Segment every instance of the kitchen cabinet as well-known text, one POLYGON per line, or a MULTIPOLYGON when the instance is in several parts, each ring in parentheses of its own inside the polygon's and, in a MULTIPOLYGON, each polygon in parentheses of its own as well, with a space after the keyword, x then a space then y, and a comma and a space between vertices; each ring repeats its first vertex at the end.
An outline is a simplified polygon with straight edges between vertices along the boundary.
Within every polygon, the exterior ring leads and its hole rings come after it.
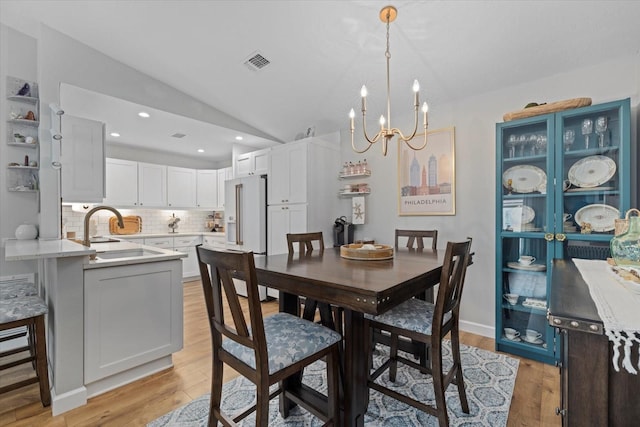
POLYGON ((218 210, 224 210, 225 206, 225 181, 233 179, 233 170, 231 166, 226 168, 220 169, 217 172, 218 176, 217 179, 218 193, 217 191, 218 203, 218 210))
POLYGON ((63 137, 63 142, 60 155, 61 169, 61 191, 62 201, 67 203, 74 202, 88 202, 101 203, 105 196, 105 123, 73 116, 63 115, 61 121, 61 133, 63 137))
MULTIPOLYGON (((145 237, 143 245, 172 250, 188 254, 186 258, 182 258, 183 265, 182 272, 182 279, 200 276, 195 246, 201 243, 202 239, 200 235, 186 235, 183 236, 145 237)), ((131 239, 127 239, 127 241, 131 241, 131 239)))
POLYGON ((165 207, 167 198, 166 189, 166 166, 132 161, 128 160, 107 158, 105 162, 106 192, 104 203, 113 206, 129 207, 133 206, 148 207, 165 207))
POLYGON ((288 249, 286 235, 288 233, 303 233, 308 231, 308 217, 307 219, 308 208, 307 204, 291 204, 289 205, 274 205, 268 207, 268 216, 269 222, 267 238, 268 244, 268 255, 288 253, 288 249))
POLYGON ((181 263, 178 259, 169 261, 146 263, 84 270, 84 382, 89 390, 93 388, 91 384, 170 355, 180 350, 183 345, 183 294, 180 272, 181 263))
POLYGON ((269 204, 306 203, 307 199, 307 181, 309 178, 306 170, 307 166, 307 160, 308 146, 304 143, 289 143, 272 149, 270 155, 269 178, 268 182, 269 188, 268 194, 269 204))
POLYGON ((167 206, 167 167, 162 165, 138 162, 138 205, 145 207, 163 207, 167 206))
POLYGON ((173 249, 178 252, 186 253, 187 257, 182 259, 183 265, 182 278, 190 278, 197 277, 200 275, 198 259, 197 260, 196 246, 203 242, 201 236, 175 236, 173 239, 173 249))
POLYGON ((168 166, 167 169, 167 199, 169 207, 179 207, 183 208, 196 206, 196 170, 192 169, 168 166))
POLYGON ((326 178, 332 175, 339 169, 340 159, 340 134, 336 132, 331 134, 315 137, 278 146, 271 149, 268 185, 268 255, 287 253, 286 234, 322 231, 326 245, 331 238, 333 231, 333 220, 338 214, 338 205, 339 201, 336 197, 337 185, 335 180, 326 178))
POLYGON ((216 209, 219 205, 218 196, 218 170, 196 170, 196 197, 197 207, 200 208, 216 209))
POLYGON ((548 363, 554 363, 559 357, 559 338, 546 319, 551 284, 550 273, 552 259, 587 258, 606 259, 609 255, 609 244, 614 232, 614 222, 629 209, 631 190, 630 167, 630 99, 623 100, 496 124, 497 154, 496 209, 496 349, 548 363), (533 330, 527 338, 526 330, 533 330), (531 257, 525 262, 523 257, 531 257))
POLYGON ((260 175, 268 173, 270 148, 242 154, 240 154, 234 158, 233 174, 235 178, 251 175, 260 175))
POLYGON ((118 159, 106 158, 105 163, 106 190, 104 203, 111 206, 138 206, 138 163, 134 161, 118 159))

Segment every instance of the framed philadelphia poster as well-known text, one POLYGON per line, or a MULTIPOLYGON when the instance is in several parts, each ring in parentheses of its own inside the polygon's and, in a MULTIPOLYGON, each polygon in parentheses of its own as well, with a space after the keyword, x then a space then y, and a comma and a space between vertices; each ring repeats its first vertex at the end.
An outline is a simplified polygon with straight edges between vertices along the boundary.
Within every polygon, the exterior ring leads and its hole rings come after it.
MULTIPOLYGON (((455 215, 455 142, 454 127, 427 131, 428 145, 422 150, 414 151, 404 142, 398 140, 398 212, 400 216, 421 215, 455 215)), ((413 145, 422 143, 423 134, 419 134, 411 141, 413 145)))

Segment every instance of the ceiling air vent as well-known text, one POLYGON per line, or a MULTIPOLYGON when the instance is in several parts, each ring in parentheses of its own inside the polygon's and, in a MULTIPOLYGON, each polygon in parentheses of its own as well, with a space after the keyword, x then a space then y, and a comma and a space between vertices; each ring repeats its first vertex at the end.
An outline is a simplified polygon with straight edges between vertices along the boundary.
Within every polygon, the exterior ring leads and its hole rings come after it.
POLYGON ((249 58, 244 61, 244 65, 253 71, 257 71, 267 66, 271 62, 259 53, 253 53, 249 58))
POLYGON ((170 136, 172 137, 177 138, 179 138, 177 139, 182 138, 186 136, 186 134, 180 133, 176 133, 172 135, 170 136))

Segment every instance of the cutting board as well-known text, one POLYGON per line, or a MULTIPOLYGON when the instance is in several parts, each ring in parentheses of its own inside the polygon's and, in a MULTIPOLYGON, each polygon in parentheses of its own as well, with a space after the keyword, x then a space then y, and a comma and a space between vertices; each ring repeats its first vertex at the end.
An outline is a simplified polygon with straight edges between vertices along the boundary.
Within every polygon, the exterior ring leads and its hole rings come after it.
POLYGON ((528 108, 521 110, 504 114, 503 118, 504 122, 508 121, 529 117, 572 109, 591 105, 592 101, 591 98, 575 98, 573 99, 565 100, 537 106, 528 108))
POLYGON ((109 220, 109 230, 110 234, 119 235, 127 235, 140 233, 142 230, 142 220, 140 216, 123 216, 124 228, 120 228, 118 225, 118 221, 116 216, 112 216, 109 220))

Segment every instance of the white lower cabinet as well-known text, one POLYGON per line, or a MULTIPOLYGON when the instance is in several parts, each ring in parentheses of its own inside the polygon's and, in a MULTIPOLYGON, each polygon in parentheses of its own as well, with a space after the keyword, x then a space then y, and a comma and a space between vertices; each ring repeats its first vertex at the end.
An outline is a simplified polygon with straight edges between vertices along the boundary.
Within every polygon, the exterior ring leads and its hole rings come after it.
POLYGON ((290 205, 277 205, 268 207, 268 255, 284 254, 288 252, 288 247, 286 237, 286 233, 302 233, 307 232, 307 204, 294 204, 290 205))
POLYGON ((85 363, 84 370, 85 384, 89 384, 169 355, 183 348, 183 291, 180 272, 181 260, 166 261, 84 270, 84 317, 85 363))
POLYGON ((200 274, 196 250, 195 246, 201 243, 201 236, 186 236, 182 237, 173 237, 173 250, 188 254, 187 258, 182 258, 183 264, 182 278, 189 278, 198 277, 200 274))

